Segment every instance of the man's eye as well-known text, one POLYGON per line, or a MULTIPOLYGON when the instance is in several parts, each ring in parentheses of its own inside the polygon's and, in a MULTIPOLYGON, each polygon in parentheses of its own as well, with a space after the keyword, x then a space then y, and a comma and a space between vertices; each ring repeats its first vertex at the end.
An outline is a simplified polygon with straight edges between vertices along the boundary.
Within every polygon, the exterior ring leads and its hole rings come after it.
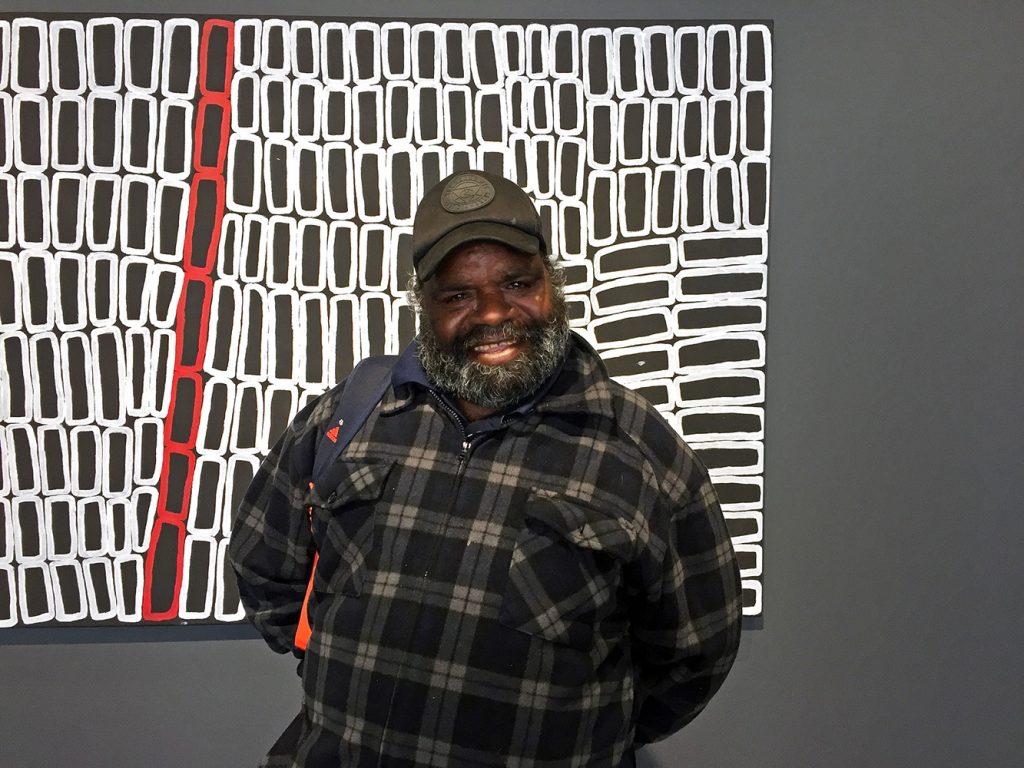
POLYGON ((442 299, 442 302, 448 304, 458 303, 465 300, 467 296, 467 294, 461 292, 459 293, 453 293, 445 295, 442 299))

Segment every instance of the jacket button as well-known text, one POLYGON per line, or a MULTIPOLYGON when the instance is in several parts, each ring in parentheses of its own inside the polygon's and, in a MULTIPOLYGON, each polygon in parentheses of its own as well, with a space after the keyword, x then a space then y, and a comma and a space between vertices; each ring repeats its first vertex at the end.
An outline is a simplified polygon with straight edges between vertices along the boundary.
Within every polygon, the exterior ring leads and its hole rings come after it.
POLYGON ((337 493, 333 493, 329 496, 328 501, 329 503, 333 503, 337 498, 337 493))

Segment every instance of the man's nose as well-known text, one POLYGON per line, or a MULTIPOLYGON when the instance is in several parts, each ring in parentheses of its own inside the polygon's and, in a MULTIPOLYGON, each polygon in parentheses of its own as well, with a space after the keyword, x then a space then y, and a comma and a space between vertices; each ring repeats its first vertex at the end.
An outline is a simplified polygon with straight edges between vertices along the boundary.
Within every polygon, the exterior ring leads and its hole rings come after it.
POLYGON ((475 315, 477 322, 483 325, 497 325, 511 318, 513 307, 507 300, 503 292, 497 289, 489 289, 478 292, 475 315))

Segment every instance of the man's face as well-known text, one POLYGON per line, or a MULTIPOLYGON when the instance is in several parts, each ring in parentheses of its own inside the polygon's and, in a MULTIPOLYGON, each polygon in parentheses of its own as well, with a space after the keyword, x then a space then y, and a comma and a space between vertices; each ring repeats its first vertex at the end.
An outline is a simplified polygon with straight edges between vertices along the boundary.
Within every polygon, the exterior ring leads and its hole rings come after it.
POLYGON ((457 400, 492 411, 511 405, 535 391, 560 363, 569 333, 563 298, 540 256, 520 253, 494 241, 474 241, 461 246, 448 255, 434 275, 423 285, 421 314, 420 359, 433 384, 454 394, 457 400))

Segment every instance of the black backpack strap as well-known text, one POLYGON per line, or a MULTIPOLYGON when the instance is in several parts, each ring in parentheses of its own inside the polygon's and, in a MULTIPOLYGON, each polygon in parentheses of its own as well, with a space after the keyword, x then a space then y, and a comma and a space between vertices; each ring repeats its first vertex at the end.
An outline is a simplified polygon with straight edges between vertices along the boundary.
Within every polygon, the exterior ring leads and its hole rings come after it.
POLYGON ((312 478, 315 486, 325 488, 330 484, 325 475, 336 462, 347 446, 362 427, 391 384, 391 374, 398 356, 385 355, 367 358, 359 362, 347 378, 342 396, 333 414, 325 433, 321 438, 316 451, 312 478))

